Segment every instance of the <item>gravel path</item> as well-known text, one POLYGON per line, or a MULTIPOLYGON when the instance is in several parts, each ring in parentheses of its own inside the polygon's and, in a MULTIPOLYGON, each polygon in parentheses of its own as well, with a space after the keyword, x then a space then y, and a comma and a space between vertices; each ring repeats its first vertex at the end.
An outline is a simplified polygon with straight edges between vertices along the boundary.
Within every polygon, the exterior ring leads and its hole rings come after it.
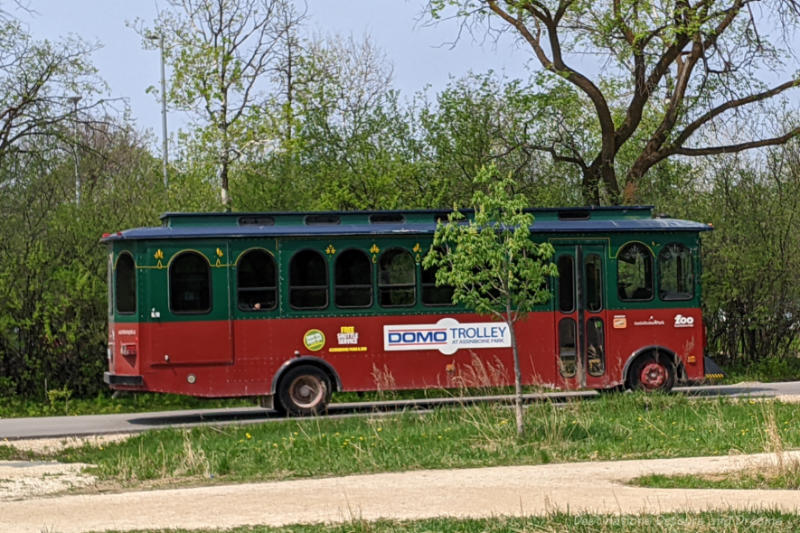
MULTIPOLYGON (((60 533, 151 528, 223 528, 252 524, 282 525, 301 522, 330 522, 377 518, 408 519, 439 516, 470 517, 541 514, 558 510, 580 513, 642 513, 739 508, 774 508, 794 512, 800 511, 800 492, 787 490, 739 490, 651 489, 623 486, 624 481, 646 474, 714 473, 762 466, 777 461, 773 454, 582 463, 448 470, 435 470, 235 485, 106 494, 47 496, 43 490, 24 499, 0 501, 0 531, 60 533)), ((47 475, 47 467, 57 474, 66 466, 48 463, 25 466, 19 463, 0 463, 0 483, 28 472, 37 479, 59 479, 58 475, 47 475)), ((800 460, 799 451, 784 453, 783 460, 800 460)))

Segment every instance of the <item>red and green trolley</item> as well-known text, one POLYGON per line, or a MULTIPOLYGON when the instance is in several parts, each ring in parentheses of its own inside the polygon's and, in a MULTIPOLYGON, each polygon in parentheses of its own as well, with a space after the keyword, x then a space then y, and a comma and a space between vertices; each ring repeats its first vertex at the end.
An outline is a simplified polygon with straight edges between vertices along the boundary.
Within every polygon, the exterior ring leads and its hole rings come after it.
MULTIPOLYGON (((333 391, 364 391, 510 385, 515 381, 507 326, 452 304, 450 289, 434 284, 434 273, 421 266, 439 220, 446 219, 448 211, 415 211, 165 214, 160 227, 130 229, 102 236, 108 246, 109 286, 108 370, 103 379, 113 390, 169 392, 204 397, 254 396, 294 415, 323 411, 333 391)), ((654 216, 650 207, 533 209, 532 239, 553 244, 559 276, 548 281, 552 297, 516 324, 523 382, 559 389, 591 388, 605 390, 625 387, 669 391, 675 384, 705 379, 705 339, 700 303, 700 234, 711 228, 704 223, 654 216)))

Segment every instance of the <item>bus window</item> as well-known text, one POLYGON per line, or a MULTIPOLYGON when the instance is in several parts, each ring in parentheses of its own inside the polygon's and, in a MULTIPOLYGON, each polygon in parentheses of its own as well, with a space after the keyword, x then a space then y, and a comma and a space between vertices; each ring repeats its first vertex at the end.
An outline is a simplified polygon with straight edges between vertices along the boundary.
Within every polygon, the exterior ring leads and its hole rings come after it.
POLYGON ((587 321, 587 341, 587 352, 586 352, 588 371, 589 375, 594 376, 602 376, 605 371, 604 340, 604 327, 602 319, 598 318, 593 318, 587 321))
POLYGON ((576 373, 577 363, 576 323, 574 319, 570 318, 564 318, 558 323, 559 361, 559 367, 561 375, 565 377, 574 377, 576 373))
POLYGON ((454 288, 448 285, 440 286, 436 286, 435 275, 437 269, 432 269, 423 268, 421 274, 422 300, 423 305, 430 306, 441 306, 452 305, 452 299, 454 288))
POLYGON ((627 244, 619 251, 617 264, 618 294, 621 301, 643 301, 653 299, 653 279, 652 256, 648 248, 642 244, 634 242, 627 244))
POLYGON ((133 314, 136 310, 136 276, 134 260, 129 253, 122 253, 118 258, 116 268, 115 293, 116 291, 116 311, 120 314, 133 314))
POLYGON ((237 268, 238 306, 240 310, 264 310, 275 309, 277 305, 277 280, 275 262, 271 254, 264 250, 251 250, 242 255, 238 261, 237 268))
POLYGON ((201 254, 194 252, 184 252, 173 259, 169 268, 170 300, 170 308, 175 314, 196 313, 206 313, 211 311, 210 298, 211 291, 210 268, 208 261, 201 254))
POLYGON ((416 276, 416 269, 413 257, 408 251, 398 248, 392 248, 382 254, 379 261, 379 284, 380 304, 384 307, 402 307, 413 306, 415 302, 416 276))
POLYGON ((693 298, 694 275, 691 254, 688 248, 678 243, 672 243, 665 246, 659 255, 659 295, 662 300, 687 300, 693 298))
POLYGON ((368 255, 361 250, 351 249, 343 252, 337 257, 335 265, 335 303, 338 308, 363 308, 372 306, 372 264, 368 255))
POLYGON ((328 306, 328 281, 326 263, 322 255, 314 250, 302 250, 293 255, 290 262, 290 270, 289 289, 291 306, 296 309, 322 309, 328 306))
POLYGON ((603 307, 602 294, 603 285, 602 278, 602 264, 600 256, 596 254, 589 254, 585 260, 586 290, 586 307, 589 312, 597 312, 601 311, 603 307))
POLYGON ((573 257, 569 255, 562 255, 557 259, 558 279, 558 297, 559 311, 567 313, 571 312, 575 309, 574 296, 574 278, 573 257))

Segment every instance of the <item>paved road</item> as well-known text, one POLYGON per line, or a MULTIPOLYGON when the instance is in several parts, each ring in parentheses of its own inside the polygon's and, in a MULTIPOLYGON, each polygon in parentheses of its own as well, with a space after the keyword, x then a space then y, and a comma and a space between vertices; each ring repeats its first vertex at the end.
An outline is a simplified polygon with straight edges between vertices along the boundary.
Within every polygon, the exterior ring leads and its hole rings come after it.
MULTIPOLYGON (((138 432, 162 427, 188 427, 206 424, 234 424, 261 423, 271 420, 281 420, 278 415, 258 407, 246 408, 210 409, 121 414, 60 417, 10 418, 0 419, 0 439, 44 438, 138 432)), ((701 396, 762 396, 766 397, 785 396, 800 396, 800 381, 780 383, 747 383, 720 386, 681 387, 674 389, 685 394, 701 396)), ((410 400, 405 401, 352 404, 332 404, 329 409, 332 416, 348 416, 361 411, 388 411, 413 407, 418 408, 432 405, 433 401, 410 400)), ((596 392, 570 392, 525 395, 529 401, 536 401, 544 398, 553 399, 595 396, 596 392)), ((484 397, 473 401, 482 401, 510 397, 484 397)), ((451 398, 445 402, 460 403, 465 399, 451 398)))

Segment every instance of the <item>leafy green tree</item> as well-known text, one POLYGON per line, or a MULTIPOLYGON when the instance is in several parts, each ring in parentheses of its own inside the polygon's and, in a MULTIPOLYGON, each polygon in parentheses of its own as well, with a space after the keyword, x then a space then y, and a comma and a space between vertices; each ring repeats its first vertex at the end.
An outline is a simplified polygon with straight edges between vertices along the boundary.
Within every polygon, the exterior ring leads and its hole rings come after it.
POLYGON ((704 272, 703 277, 705 316, 708 327, 709 348, 725 362, 750 365, 769 358, 797 357, 797 332, 800 327, 800 285, 797 281, 797 273, 800 269, 800 235, 797 230, 800 210, 800 161, 798 157, 797 142, 793 141, 785 147, 771 151, 763 161, 755 161, 733 156, 721 158, 707 171, 711 178, 709 191, 697 195, 697 199, 688 201, 706 221, 713 223, 715 230, 704 238, 704 272))
MULTIPOLYGON (((240 178, 233 186, 240 190, 241 206, 260 209, 362 209, 411 207, 420 205, 420 189, 414 185, 423 179, 416 173, 418 165, 409 147, 415 140, 410 132, 413 122, 391 85, 392 68, 381 51, 367 38, 362 40, 335 36, 326 38, 303 41, 296 46, 292 64, 291 97, 284 93, 270 103, 271 110, 264 113, 264 117, 279 117, 287 123, 276 123, 271 127, 280 134, 278 142, 259 156, 249 157, 239 170, 240 178)), ((288 87, 288 79, 283 79, 280 85, 288 87)))
POLYGON ((516 191, 526 196, 529 206, 571 205, 580 201, 578 195, 580 176, 567 164, 550 161, 548 155, 530 148, 539 124, 548 120, 549 108, 541 103, 534 82, 500 79, 491 72, 486 74, 473 74, 454 80, 429 103, 418 96, 419 152, 415 159, 427 162, 426 181, 419 185, 431 208, 469 201, 473 193, 473 178, 483 166, 495 165, 501 175, 510 174, 516 183, 516 191))
POLYGON ((534 221, 533 214, 524 211, 526 204, 524 197, 513 193, 513 180, 508 177, 499 180, 496 168, 490 167, 481 170, 475 177, 476 191, 473 197, 474 218, 467 220, 461 211, 453 210, 446 224, 439 223, 431 249, 423 261, 424 267, 436 269, 436 284, 453 287, 453 303, 460 303, 477 312, 505 322, 509 327, 514 364, 516 423, 518 435, 523 435, 522 400, 522 387, 519 352, 514 325, 538 304, 546 302, 550 295, 546 285, 546 277, 557 275, 556 266, 549 261, 555 251, 550 243, 535 243, 530 236, 530 228, 534 221))
POLYGON ((528 46, 550 81, 540 85, 558 115, 578 107, 595 122, 590 130, 580 127, 580 122, 547 121, 530 147, 576 167, 582 175, 582 193, 586 204, 637 202, 640 181, 651 168, 670 157, 718 155, 785 143, 800 133, 800 128, 771 121, 770 103, 781 104, 781 96, 798 86, 797 60, 787 37, 780 39, 781 29, 787 36, 800 20, 800 4, 794 0, 757 1, 753 0, 697 0, 585 2, 570 0, 429 0, 428 7, 434 18, 450 16, 460 18, 472 33, 512 31, 528 46), (635 146, 636 156, 622 168, 617 156, 627 144, 635 146))
POLYGON ((202 145, 207 153, 212 154, 221 193, 221 203, 227 209, 231 209, 230 186, 230 171, 234 162, 253 149, 260 149, 264 136, 252 125, 264 123, 261 116, 267 97, 263 94, 268 87, 270 73, 281 65, 278 49, 302 21, 303 15, 296 13, 293 4, 287 0, 167 0, 168 8, 160 12, 158 22, 150 29, 139 21, 135 24, 146 48, 158 46, 151 37, 158 36, 163 40, 165 59, 173 69, 167 98, 173 106, 191 113, 198 121, 192 139, 202 145))
POLYGON ((95 119, 84 117, 95 127, 78 129, 79 138, 73 144, 79 147, 79 171, 84 180, 80 205, 74 202, 74 155, 63 149, 61 138, 69 139, 74 130, 71 124, 63 124, 59 135, 40 139, 35 152, 17 153, 2 159, 2 171, 13 175, 15 179, 3 185, 0 197, 0 280, 0 395, 17 395, 32 398, 44 398, 48 390, 65 387, 83 397, 105 390, 101 377, 106 362, 107 324, 107 253, 97 242, 102 233, 133 226, 150 225, 167 204, 159 176, 159 164, 146 149, 146 142, 129 127, 102 116, 95 119))

